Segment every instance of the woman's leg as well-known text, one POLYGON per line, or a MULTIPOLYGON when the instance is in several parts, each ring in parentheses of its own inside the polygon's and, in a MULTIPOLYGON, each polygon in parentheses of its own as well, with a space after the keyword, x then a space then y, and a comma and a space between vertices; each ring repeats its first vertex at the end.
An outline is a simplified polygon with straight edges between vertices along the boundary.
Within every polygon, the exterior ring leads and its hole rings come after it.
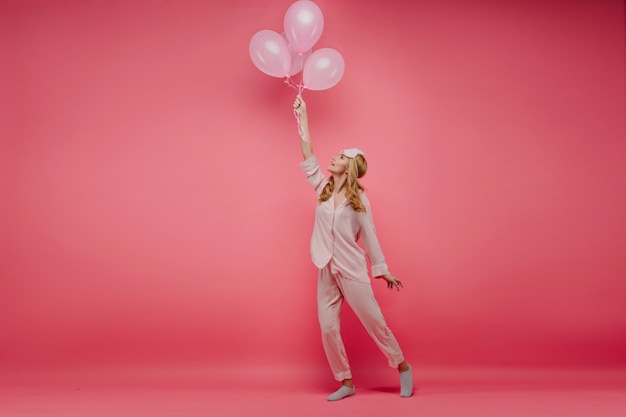
POLYGON ((318 280, 318 292, 317 296, 318 306, 318 317, 321 329, 322 343, 332 372, 334 377, 337 381, 351 380, 352 376, 344 345, 340 332, 340 320, 341 310, 344 298, 338 285, 337 280, 330 270, 330 266, 320 269, 318 280))
POLYGON ((329 266, 320 270, 318 282, 318 317, 321 329, 323 346, 331 369, 336 380, 342 382, 342 386, 335 392, 329 395, 327 399, 330 401, 337 401, 355 394, 351 373, 344 345, 340 333, 340 317, 343 300, 343 296, 337 284, 337 279, 331 272, 329 266))
POLYGON ((409 364, 405 361, 403 353, 395 337, 386 324, 384 317, 378 304, 374 296, 370 282, 362 282, 344 278, 339 278, 337 282, 344 297, 368 332, 388 360, 389 366, 395 368, 400 372, 401 392, 400 396, 407 397, 412 395, 413 388, 412 369, 409 364))
POLYGON ((370 335, 386 357, 390 367, 397 368, 404 362, 404 355, 395 337, 387 325, 380 308, 374 296, 370 282, 363 282, 345 278, 341 278, 337 280, 342 294, 370 335))

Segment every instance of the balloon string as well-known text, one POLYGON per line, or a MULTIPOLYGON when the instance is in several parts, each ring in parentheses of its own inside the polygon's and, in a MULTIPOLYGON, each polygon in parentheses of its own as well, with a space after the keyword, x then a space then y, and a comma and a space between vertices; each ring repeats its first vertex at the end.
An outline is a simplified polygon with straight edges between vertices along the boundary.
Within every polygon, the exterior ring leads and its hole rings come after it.
POLYGON ((306 87, 304 86, 303 77, 303 72, 304 60, 302 54, 299 54, 300 62, 300 75, 301 73, 300 83, 296 83, 288 74, 286 79, 285 82, 288 86, 297 90, 300 95, 302 92, 306 87))
POLYGON ((298 92, 299 96, 301 94, 304 88, 303 77, 303 57, 302 53, 299 54, 300 60, 300 67, 301 81, 298 87, 299 87, 298 92))
POLYGON ((286 83, 288 87, 293 88, 297 90, 298 90, 298 86, 291 80, 290 76, 287 76, 284 82, 286 83))
POLYGON ((304 133, 304 131, 302 127, 299 115, 296 108, 295 110, 294 108, 294 115, 297 121, 298 127, 298 132, 301 138, 304 142, 308 142, 304 133))
POLYGON ((290 76, 287 76, 284 82, 290 87, 298 91, 298 95, 299 93, 300 95, 305 88, 302 82, 301 82, 297 84, 296 83, 290 76))
MULTIPOLYGON (((288 74, 285 81, 288 86, 294 89, 298 92, 297 95, 301 95, 301 94, 305 88, 303 82, 303 76, 299 84, 296 84, 288 74)), ((304 142, 308 142, 303 129, 297 109, 294 109, 293 113, 298 125, 298 131, 299 135, 304 142)), ((300 71, 302 74, 303 68, 303 61, 302 54, 300 54, 300 71)))

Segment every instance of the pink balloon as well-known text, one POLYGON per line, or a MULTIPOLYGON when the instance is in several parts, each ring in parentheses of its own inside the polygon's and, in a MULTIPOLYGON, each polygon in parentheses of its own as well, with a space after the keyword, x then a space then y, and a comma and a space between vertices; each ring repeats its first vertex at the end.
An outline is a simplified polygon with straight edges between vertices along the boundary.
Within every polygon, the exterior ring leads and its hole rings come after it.
MULTIPOLYGON (((281 35, 285 40, 287 42, 291 57, 291 66, 289 72, 289 76, 293 76, 297 74, 303 70, 306 61, 313 51, 309 50, 301 54, 300 54, 294 50, 290 44, 289 44, 285 34, 283 32, 281 35)), ((305 0, 298 0, 301 1, 307 1, 305 0)))
POLYGON ((291 57, 288 45, 284 38, 279 34, 270 30, 261 30, 254 35, 250 41, 249 46, 249 53, 252 60, 256 67, 264 73, 271 76, 280 78, 288 76, 291 66, 291 57))
POLYGON ((305 88, 312 90, 323 90, 328 89, 336 85, 341 79, 345 70, 345 64, 343 58, 339 52, 331 48, 323 48, 313 52, 306 62, 303 71, 303 80, 305 88))
POLYGON ((297 53, 303 53, 311 49, 321 36, 324 25, 324 18, 321 10, 314 1, 306 0, 301 0, 294 3, 289 7, 285 15, 284 22, 285 33, 289 43, 297 53))

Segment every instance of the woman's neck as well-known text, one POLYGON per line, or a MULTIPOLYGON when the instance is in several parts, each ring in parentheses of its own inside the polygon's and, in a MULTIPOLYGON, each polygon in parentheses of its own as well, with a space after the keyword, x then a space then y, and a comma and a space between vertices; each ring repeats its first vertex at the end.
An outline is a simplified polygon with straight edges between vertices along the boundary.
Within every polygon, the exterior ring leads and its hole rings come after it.
POLYGON ((343 189, 346 182, 346 176, 344 175, 333 175, 334 185, 333 193, 336 194, 344 191, 343 190, 343 189))

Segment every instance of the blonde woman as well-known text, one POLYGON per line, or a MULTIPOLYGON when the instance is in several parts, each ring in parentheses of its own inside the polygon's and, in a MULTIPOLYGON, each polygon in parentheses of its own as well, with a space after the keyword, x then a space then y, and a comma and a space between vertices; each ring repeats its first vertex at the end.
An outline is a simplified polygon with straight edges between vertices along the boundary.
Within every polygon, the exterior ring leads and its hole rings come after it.
POLYGON ((402 282, 390 274, 377 238, 369 203, 363 187, 358 180, 367 172, 367 164, 363 152, 355 148, 345 150, 333 157, 327 169, 331 175, 327 177, 321 171, 320 165, 312 150, 306 105, 302 97, 298 96, 293 105, 299 117, 303 136, 300 141, 304 161, 299 164, 310 184, 315 189, 318 199, 315 222, 311 242, 311 254, 313 262, 319 269, 318 282, 318 317, 321 329, 323 346, 332 372, 336 380, 342 383, 341 387, 327 398, 331 402, 355 395, 351 371, 340 332, 340 314, 344 300, 348 303, 375 342, 387 358, 389 365, 400 372, 400 397, 410 397, 413 391, 412 368, 405 360, 397 340, 387 325, 373 293, 367 268, 366 255, 370 259, 372 276, 386 281, 388 288, 400 290, 402 282), (365 251, 356 243, 360 238, 365 251))

